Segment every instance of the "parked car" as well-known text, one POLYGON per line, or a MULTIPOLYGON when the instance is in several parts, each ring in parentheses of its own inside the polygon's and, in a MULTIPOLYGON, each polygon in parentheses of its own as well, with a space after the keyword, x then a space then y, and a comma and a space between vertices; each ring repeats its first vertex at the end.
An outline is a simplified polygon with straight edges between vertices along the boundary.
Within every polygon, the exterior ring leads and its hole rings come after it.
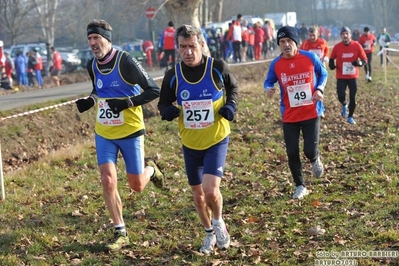
MULTIPOLYGON (((47 47, 45 43, 26 43, 24 44, 19 44, 11 46, 10 51, 10 56, 13 61, 18 53, 18 51, 22 51, 25 55, 28 51, 34 50, 41 55, 43 64, 42 76, 46 74, 47 66, 47 47)), ((69 73, 75 70, 79 67, 81 62, 77 55, 75 51, 65 48, 56 49, 60 54, 63 60, 61 73, 66 74, 64 73, 69 73)))
POLYGON ((91 50, 92 49, 86 48, 88 49, 82 49, 78 51, 77 55, 81 62, 80 65, 81 68, 86 68, 88 62, 92 57, 93 59, 93 54, 91 50))
POLYGON ((39 53, 42 58, 43 67, 42 74, 44 76, 46 75, 47 65, 47 48, 45 43, 27 43, 23 44, 19 44, 11 46, 10 51, 10 58, 14 61, 16 57, 18 52, 21 51, 25 55, 30 51, 34 50, 38 53, 39 53))
POLYGON ((81 59, 79 58, 77 54, 78 50, 77 49, 67 48, 58 48, 57 50, 60 54, 63 61, 62 64, 62 68, 61 73, 68 73, 72 72, 76 70, 80 67, 81 63, 81 59))

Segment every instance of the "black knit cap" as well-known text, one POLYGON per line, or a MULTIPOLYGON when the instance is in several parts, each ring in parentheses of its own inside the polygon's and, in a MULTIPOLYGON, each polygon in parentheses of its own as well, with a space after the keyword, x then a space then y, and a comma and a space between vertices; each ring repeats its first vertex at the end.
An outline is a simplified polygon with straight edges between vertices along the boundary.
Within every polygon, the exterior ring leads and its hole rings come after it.
POLYGON ((343 32, 347 32, 351 33, 351 31, 349 27, 345 26, 341 28, 340 34, 345 33, 343 32))
POLYGON ((281 38, 289 38, 295 42, 298 46, 298 40, 299 38, 297 30, 293 27, 289 26, 285 26, 281 28, 280 28, 277 33, 277 45, 279 45, 279 42, 281 38))

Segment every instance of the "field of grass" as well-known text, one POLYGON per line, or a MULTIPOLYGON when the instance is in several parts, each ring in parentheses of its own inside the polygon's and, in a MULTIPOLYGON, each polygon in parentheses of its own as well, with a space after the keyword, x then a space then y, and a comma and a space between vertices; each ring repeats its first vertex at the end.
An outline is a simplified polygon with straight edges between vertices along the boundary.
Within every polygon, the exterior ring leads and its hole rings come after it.
POLYGON ((355 113, 356 125, 350 125, 340 115, 340 109, 335 90, 335 73, 331 71, 325 94, 326 116, 322 121, 320 148, 325 168, 325 175, 319 179, 312 178, 309 164, 303 155, 304 173, 310 195, 299 201, 291 199, 295 188, 289 171, 283 140, 277 96, 270 100, 263 90, 263 82, 268 64, 231 68, 239 79, 240 91, 236 119, 231 123, 232 133, 224 179, 221 185, 224 202, 224 217, 232 238, 231 246, 227 251, 217 250, 210 256, 204 256, 197 252, 203 240, 204 232, 194 208, 190 189, 187 183, 176 121, 170 123, 153 116, 147 120, 146 154, 157 159, 165 172, 167 183, 165 190, 156 189, 151 183, 142 193, 132 192, 128 187, 122 159, 119 163, 119 189, 124 205, 124 216, 132 246, 116 253, 104 252, 104 244, 112 236, 113 228, 103 200, 93 143, 91 139, 82 145, 62 150, 19 170, 5 174, 6 200, 0 202, 0 265, 244 265, 335 265, 323 263, 337 255, 348 257, 345 265, 399 265, 399 197, 398 193, 399 155, 399 124, 398 120, 399 100, 399 70, 391 65, 387 73, 387 83, 377 57, 374 57, 373 83, 366 83, 362 69, 357 99, 358 105, 355 113), (377 254, 370 251, 386 251, 391 253, 377 254))

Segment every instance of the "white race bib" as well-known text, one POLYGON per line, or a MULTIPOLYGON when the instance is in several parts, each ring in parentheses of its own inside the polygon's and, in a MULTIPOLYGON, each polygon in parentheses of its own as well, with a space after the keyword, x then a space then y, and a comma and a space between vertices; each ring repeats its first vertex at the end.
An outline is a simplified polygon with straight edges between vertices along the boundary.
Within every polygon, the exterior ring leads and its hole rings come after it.
POLYGON ((287 91, 289 99, 290 107, 297 107, 314 104, 313 103, 312 96, 312 92, 311 87, 309 82, 305 84, 289 86, 287 87, 287 91))
POLYGON ((322 50, 318 49, 310 49, 309 51, 314 53, 315 54, 320 58, 322 58, 324 56, 322 50))
POLYGON ((214 120, 214 116, 213 103, 211 99, 205 100, 182 101, 182 105, 184 124, 185 128, 190 129, 200 129, 205 128, 213 124, 214 120))
POLYGON ((122 125, 124 124, 124 120, 123 111, 117 114, 114 114, 105 100, 99 100, 98 103, 97 122, 105 126, 117 126, 122 125))
POLYGON ((354 67, 351 62, 343 62, 342 74, 345 75, 355 75, 356 73, 355 65, 354 67))

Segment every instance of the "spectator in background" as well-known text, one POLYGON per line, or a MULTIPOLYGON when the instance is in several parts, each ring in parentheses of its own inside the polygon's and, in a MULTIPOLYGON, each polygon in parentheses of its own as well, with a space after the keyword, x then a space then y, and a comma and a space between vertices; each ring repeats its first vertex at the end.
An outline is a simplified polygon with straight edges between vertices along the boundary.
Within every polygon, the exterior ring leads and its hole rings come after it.
POLYGON ((261 59, 262 49, 264 41, 264 32, 259 21, 254 24, 254 30, 255 34, 254 41, 254 48, 255 60, 259 60, 261 59))
POLYGON ((254 51, 255 35, 254 28, 253 30, 252 24, 248 24, 249 37, 248 44, 247 58, 252 61, 254 60, 254 51))
POLYGON ((223 39, 224 47, 224 60, 227 62, 229 62, 229 60, 233 53, 233 49, 232 42, 231 40, 227 40, 227 36, 229 35, 231 28, 234 22, 233 20, 231 23, 228 23, 228 29, 225 31, 223 39))
POLYGON ((58 51, 56 51, 54 47, 52 47, 50 48, 52 55, 52 68, 50 74, 52 80, 56 82, 57 86, 61 86, 62 84, 62 82, 59 77, 60 74, 62 69, 62 60, 61 56, 58 51))
POLYGON ((21 86, 22 85, 26 86, 27 84, 26 72, 27 70, 27 60, 25 55, 24 55, 22 50, 21 50, 17 52, 17 55, 14 61, 15 69, 17 77, 17 85, 21 86))
POLYGON ((34 70, 36 78, 37 84, 40 87, 38 88, 43 88, 43 83, 42 74, 43 64, 41 55, 35 50, 33 50, 33 55, 35 58, 37 63, 38 64, 34 65, 34 70))
POLYGON ((366 75, 366 80, 371 83, 372 79, 371 75, 372 71, 371 63, 372 61, 372 55, 374 51, 374 47, 376 42, 376 37, 370 31, 369 27, 364 27, 364 33, 360 36, 358 41, 361 46, 362 46, 367 57, 367 63, 364 67, 366 75))
POLYGON ((5 64, 5 59, 6 61, 3 49, 3 41, 0 41, 0 73, 3 73, 4 68, 5 64))
POLYGON ((271 53, 273 38, 274 38, 273 33, 273 29, 269 21, 266 20, 264 26, 263 24, 264 37, 264 41, 262 49, 263 50, 264 58, 267 58, 268 56, 269 50, 271 53))
POLYGON ((201 30, 204 36, 204 38, 206 41, 209 37, 208 34, 206 30, 206 26, 207 25, 203 24, 202 23, 201 30))
POLYGON ((356 106, 357 80, 359 77, 359 67, 362 67, 367 61, 367 57, 363 49, 359 43, 351 39, 351 30, 347 27, 342 27, 340 34, 342 41, 335 45, 332 50, 329 61, 329 67, 332 71, 336 69, 336 80, 337 78, 336 88, 338 99, 342 106, 341 114, 345 119, 348 115, 347 121, 352 125, 356 123, 353 117, 356 106), (349 87, 349 107, 346 99, 346 88, 349 87), (348 107, 349 109, 349 116, 348 113, 348 107))
POLYGON ((205 41, 207 41, 208 49, 209 47, 211 57, 217 58, 218 59, 222 59, 221 50, 221 42, 220 35, 219 31, 216 31, 213 26, 209 33, 207 33, 208 39, 205 41))
POLYGON ((248 25, 248 21, 246 20, 243 21, 242 30, 242 43, 241 58, 241 62, 246 62, 246 57, 248 48, 249 34, 248 25))
POLYGON ((324 27, 320 24, 319 23, 318 30, 317 28, 319 36, 317 36, 324 39, 325 37, 325 31, 324 27))
POLYGON ((229 32, 226 38, 226 40, 230 40, 232 41, 233 51, 233 56, 234 62, 242 62, 241 54, 242 38, 242 29, 241 25, 242 15, 238 14, 236 19, 232 24, 229 30, 229 32))
POLYGON ((161 36, 160 41, 161 46, 164 53, 164 57, 161 59, 165 61, 160 65, 165 66, 166 64, 166 68, 169 64, 169 60, 171 60, 171 64, 173 67, 176 63, 176 47, 175 43, 174 38, 175 31, 173 22, 169 20, 168 25, 168 27, 164 30, 161 36))
POLYGON ((1 73, 0 88, 7 90, 11 90, 12 88, 11 84, 10 83, 10 79, 5 72, 3 72, 1 73))
POLYGON ((336 42, 338 40, 340 32, 338 28, 335 26, 333 27, 332 27, 331 31, 331 35, 334 42, 336 42))
POLYGON ((15 68, 14 63, 10 57, 9 53, 7 52, 4 53, 5 57, 5 64, 4 69, 7 76, 10 82, 10 85, 13 86, 13 73, 15 68))
POLYGON ((325 30, 325 34, 324 39, 328 42, 331 37, 331 31, 330 27, 326 27, 325 30))
POLYGON ((358 40, 360 36, 361 35, 359 30, 357 29, 355 29, 352 34, 352 40, 354 41, 358 41, 358 40))
POLYGON ((302 23, 302 24, 299 30, 300 41, 301 45, 307 38, 308 29, 307 28, 305 24, 306 23, 302 23))
POLYGON ((142 47, 143 51, 146 53, 147 59, 147 63, 148 67, 152 67, 153 64, 152 59, 152 53, 154 49, 154 45, 153 44, 150 40, 147 40, 143 42, 142 47))
MULTIPOLYGON (((382 27, 381 31, 382 32, 378 34, 377 39, 378 42, 380 47, 380 51, 384 48, 389 48, 389 46, 391 39, 390 35, 387 32, 385 27, 382 27)), ((384 56, 382 52, 380 55, 380 61, 382 67, 384 63, 384 56)), ((388 56, 389 52, 390 51, 386 50, 386 56, 388 56)), ((388 65, 388 59, 386 62, 386 65, 388 65)))
POLYGON ((28 83, 28 87, 34 86, 35 84, 35 73, 34 68, 37 63, 36 58, 33 53, 33 51, 30 51, 26 53, 28 59, 27 70, 28 83))

